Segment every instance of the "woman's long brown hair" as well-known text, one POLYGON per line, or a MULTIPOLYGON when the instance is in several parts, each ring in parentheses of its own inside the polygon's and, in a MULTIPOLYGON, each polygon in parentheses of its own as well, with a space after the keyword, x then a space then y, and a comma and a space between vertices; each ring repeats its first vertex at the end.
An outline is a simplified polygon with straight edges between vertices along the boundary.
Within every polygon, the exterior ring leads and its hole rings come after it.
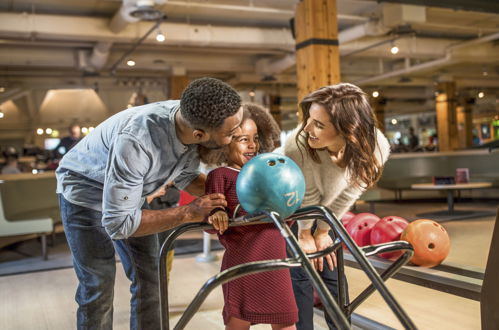
POLYGON ((351 184, 358 187, 368 188, 378 181, 382 174, 383 166, 375 157, 375 152, 377 144, 377 121, 366 94, 357 86, 346 83, 342 83, 335 85, 325 86, 309 94, 301 101, 300 105, 303 115, 303 122, 296 137, 296 141, 301 151, 303 147, 316 164, 321 162, 317 151, 311 148, 303 137, 308 137, 304 129, 310 116, 309 110, 313 103, 323 106, 329 114, 331 123, 346 142, 344 154, 340 162, 346 165, 347 169, 350 174, 351 184))

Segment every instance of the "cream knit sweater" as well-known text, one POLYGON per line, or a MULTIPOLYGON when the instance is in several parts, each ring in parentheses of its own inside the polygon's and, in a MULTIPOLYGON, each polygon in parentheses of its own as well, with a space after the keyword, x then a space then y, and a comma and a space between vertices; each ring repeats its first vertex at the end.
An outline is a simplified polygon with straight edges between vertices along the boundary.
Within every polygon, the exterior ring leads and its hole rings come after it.
MULTIPOLYGON (((327 150, 317 150, 321 161, 320 165, 313 161, 305 150, 299 151, 295 138, 299 128, 296 128, 288 137, 284 146, 284 154, 294 160, 302 170, 306 181, 306 191, 301 207, 313 205, 322 205, 328 207, 340 219, 351 207, 364 191, 364 189, 352 186, 349 182, 349 174, 346 168, 341 168, 332 161, 327 150)), ((378 161, 384 164, 389 156, 390 150, 390 146, 388 141, 381 131, 377 130, 377 139, 378 145, 375 151, 376 157, 378 161)), ((309 229, 312 227, 314 220, 304 220, 298 222, 300 230, 309 229)), ((329 227, 325 222, 320 221, 317 226, 322 229, 328 229, 329 227)))

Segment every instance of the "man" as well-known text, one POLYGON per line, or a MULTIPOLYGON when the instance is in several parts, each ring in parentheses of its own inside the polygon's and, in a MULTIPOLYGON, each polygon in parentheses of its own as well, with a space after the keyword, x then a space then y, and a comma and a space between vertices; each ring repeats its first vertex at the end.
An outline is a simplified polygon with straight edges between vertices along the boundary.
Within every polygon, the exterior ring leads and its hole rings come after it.
POLYGON ((225 196, 218 194, 205 195, 184 206, 160 210, 141 209, 146 196, 151 194, 164 184, 173 182, 175 186, 197 196, 204 194, 205 176, 198 172, 199 159, 197 150, 198 146, 216 149, 228 144, 239 128, 242 117, 241 100, 236 91, 226 84, 214 78, 203 78, 194 81, 187 87, 179 101, 165 101, 128 109, 109 118, 96 128, 70 151, 63 158, 56 173, 61 214, 69 246, 72 252, 75 271, 79 281, 76 299, 79 306, 77 313, 78 329, 112 329, 113 293, 115 274, 115 248, 119 255, 126 273, 131 282, 131 306, 130 329, 159 329, 159 305, 157 273, 158 245, 157 235, 152 235, 188 222, 201 221, 212 209, 226 206, 225 196))
POLYGON ((419 146, 419 137, 415 134, 414 129, 415 128, 411 127, 409 129, 409 151, 416 151, 416 150, 419 146))
POLYGON ((59 143, 54 150, 55 157, 58 159, 62 158, 65 154, 75 146, 81 139, 81 129, 79 125, 78 124, 74 124, 70 126, 68 130, 70 135, 65 137, 61 139, 59 143))

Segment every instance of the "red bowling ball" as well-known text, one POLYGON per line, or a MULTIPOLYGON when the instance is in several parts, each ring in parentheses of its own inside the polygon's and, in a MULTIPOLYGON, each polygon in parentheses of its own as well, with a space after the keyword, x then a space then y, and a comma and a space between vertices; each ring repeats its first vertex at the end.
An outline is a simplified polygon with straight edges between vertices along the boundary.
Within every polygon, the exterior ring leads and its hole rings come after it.
POLYGON ((363 246, 370 245, 370 236, 371 230, 374 226, 380 219, 379 217, 374 214, 368 213, 359 213, 348 222, 346 228, 352 238, 357 244, 359 247, 363 246))
MULTIPOLYGON (((370 241, 372 245, 390 242, 400 240, 401 233, 402 233, 409 223, 406 219, 398 216, 388 216, 383 218, 375 224, 371 231, 370 236, 370 241)), ((381 253, 379 256, 386 259, 395 259, 402 255, 404 251, 396 251, 398 252, 381 253)))
POLYGON ((348 211, 350 212, 347 212, 342 216, 341 221, 344 227, 346 227, 349 221, 354 217, 355 217, 355 213, 348 211))

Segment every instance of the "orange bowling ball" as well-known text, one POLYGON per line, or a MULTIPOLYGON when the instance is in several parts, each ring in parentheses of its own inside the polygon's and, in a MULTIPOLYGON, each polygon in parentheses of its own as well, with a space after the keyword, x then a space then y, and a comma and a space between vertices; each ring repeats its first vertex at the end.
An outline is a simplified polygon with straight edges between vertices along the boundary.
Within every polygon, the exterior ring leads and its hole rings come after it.
POLYGON ((407 241, 414 247, 414 255, 411 260, 412 263, 419 266, 428 267, 433 267, 438 265, 445 260, 450 250, 450 239, 446 230, 439 224, 433 220, 425 219, 420 219, 410 223, 402 233, 400 239, 407 241))

